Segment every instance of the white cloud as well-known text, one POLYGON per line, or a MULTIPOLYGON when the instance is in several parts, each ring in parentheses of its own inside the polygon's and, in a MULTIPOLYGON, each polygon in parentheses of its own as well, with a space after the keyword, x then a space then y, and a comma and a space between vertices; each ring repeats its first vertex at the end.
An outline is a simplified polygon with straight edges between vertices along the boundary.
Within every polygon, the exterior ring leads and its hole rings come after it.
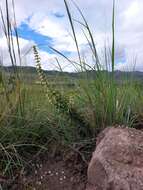
MULTIPOLYGON (((11 65, 10 56, 9 54, 7 41, 5 36, 4 36, 0 38, 0 49, 1 59, 4 65, 11 65)), ((19 44, 21 51, 21 56, 23 57, 26 52, 34 43, 31 41, 26 40, 21 38, 19 38, 19 44)), ((15 53, 17 60, 17 61, 18 66, 20 63, 18 58, 18 54, 17 43, 16 37, 13 37, 13 41, 15 52, 15 53)))
MULTIPOLYGON (((56 15, 50 14, 47 16, 43 16, 43 15, 39 13, 40 14, 34 14, 31 18, 29 23, 28 23, 30 27, 40 34, 51 38, 53 42, 52 44, 54 48, 60 51, 64 51, 75 52, 76 50, 75 42, 74 41, 72 36, 68 31, 70 27, 65 18, 64 17, 59 19, 60 18, 58 18, 54 16, 56 15)), ((78 32, 77 35, 78 43, 81 48, 85 45, 86 45, 87 42, 83 34, 82 34, 78 32)))
MULTIPOLYGON (((53 20, 49 17, 45 17, 40 23, 36 23, 36 26, 32 27, 35 28, 36 31, 43 35, 48 36, 52 38, 58 38, 63 37, 67 35, 67 33, 63 27, 62 27, 61 23, 57 21, 56 23, 54 20, 53 18, 53 20)), ((31 24, 30 26, 32 26, 31 24)))
MULTIPOLYGON (((69 34, 70 28, 69 23, 67 17, 57 18, 52 14, 56 12, 66 15, 66 13, 63 0, 59 1, 60 0, 42 0, 42 2, 38 0, 15 0, 15 4, 17 20, 19 25, 23 22, 27 22, 30 27, 41 34, 52 38, 53 47, 61 51, 70 51, 72 58, 76 59, 76 52, 75 45, 72 38, 69 34), (26 19, 29 18, 29 20, 26 19)), ((116 40, 117 44, 120 44, 123 49, 126 53, 127 61, 134 51, 135 56, 137 53, 138 60, 136 66, 137 69, 143 70, 141 60, 143 60, 143 18, 142 20, 143 12, 143 2, 140 0, 121 0, 116 2, 116 40)), ((81 7, 88 22, 92 29, 93 33, 99 52, 103 48, 105 40, 108 35, 108 40, 111 45, 111 32, 112 10, 112 0, 102 0, 98 1, 92 0, 85 1, 81 0, 77 0, 76 3, 81 7)), ((86 41, 80 29, 76 27, 78 41, 81 50, 89 55, 86 47, 86 41)), ((74 15, 74 18, 79 19, 79 15, 75 9, 70 3, 71 8, 72 6, 72 15, 74 15)), ((42 61, 46 63, 46 59, 51 60, 51 55, 46 52, 41 56, 46 58, 42 61)), ((121 69, 125 66, 125 63, 119 63, 117 67, 121 69)), ((126 65, 132 68, 132 64, 130 60, 126 65)), ((6 2, 3 0, 1 0, 1 2, 6 2)))
POLYGON ((139 1, 135 1, 131 2, 132 3, 128 6, 130 7, 125 11, 125 16, 128 18, 132 18, 137 16, 140 10, 140 5, 139 1))

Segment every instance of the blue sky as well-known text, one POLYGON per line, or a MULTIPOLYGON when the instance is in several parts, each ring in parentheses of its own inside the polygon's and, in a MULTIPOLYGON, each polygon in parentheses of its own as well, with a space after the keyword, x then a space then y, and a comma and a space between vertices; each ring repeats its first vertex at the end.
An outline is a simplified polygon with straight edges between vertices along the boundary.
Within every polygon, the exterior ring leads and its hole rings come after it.
POLYGON ((53 14, 58 18, 63 18, 65 15, 61 13, 57 12, 53 14))
MULTIPOLYGON (((50 49, 48 46, 51 46, 64 54, 69 57, 73 60, 77 61, 78 59, 75 44, 74 44, 72 35, 63 0, 59 1, 60 0, 42 0, 42 4, 40 0, 25 0, 23 1, 19 0, 15 0, 16 15, 18 26, 18 31, 20 39, 20 43, 23 55, 26 48, 32 46, 33 43, 37 45, 41 54, 42 58, 43 66, 46 69, 53 69, 54 61, 55 57, 58 57, 59 61, 61 61, 61 65, 68 71, 73 70, 72 66, 68 66, 67 62, 50 49)), ((142 43, 143 37, 143 22, 142 17, 143 1, 139 0, 116 0, 116 36, 116 69, 124 70, 131 69, 134 67, 133 59, 134 61, 137 56, 136 70, 143 70, 143 66, 142 62, 143 58, 143 47, 142 43)), ((101 57, 104 47, 106 40, 107 47, 111 50, 112 38, 111 30, 112 14, 112 0, 102 0, 98 1, 92 0, 85 1, 81 0, 76 0, 77 4, 79 5, 83 12, 91 28, 96 44, 99 54, 101 57)), ((87 62, 92 64, 92 57, 88 47, 87 49, 87 42, 82 32, 81 27, 77 26, 77 23, 74 23, 76 27, 76 32, 80 50, 81 50, 81 55, 85 58, 87 62)), ((0 47, 3 51, 3 55, 7 60, 6 51, 6 46, 4 36, 0 36, 0 47)), ((81 19, 77 11, 73 5, 69 2, 70 6, 72 15, 74 19, 81 19)), ((32 51, 25 60, 30 60, 27 64, 34 65, 32 58, 32 51)), ((1 0, 1 5, 4 10, 4 0, 1 0)))
POLYGON ((23 23, 18 27, 18 31, 19 37, 20 37, 27 40, 31 40, 35 42, 35 44, 37 44, 39 48, 43 50, 43 51, 47 51, 48 53, 52 53, 52 52, 48 46, 52 46, 52 38, 51 38, 47 36, 42 35, 37 32, 36 32, 27 25, 29 24, 23 23))

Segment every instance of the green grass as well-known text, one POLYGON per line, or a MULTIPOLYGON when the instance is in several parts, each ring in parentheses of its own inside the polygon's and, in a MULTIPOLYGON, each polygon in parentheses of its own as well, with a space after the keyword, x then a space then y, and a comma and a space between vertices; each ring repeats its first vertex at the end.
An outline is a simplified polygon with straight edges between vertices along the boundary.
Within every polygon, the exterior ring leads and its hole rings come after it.
MULTIPOLYGON (((109 63, 107 61, 106 65, 111 68, 111 73, 107 72, 103 72, 102 62, 99 58, 98 53, 91 30, 83 14, 76 4, 74 4, 82 19, 81 21, 76 21, 73 19, 68 2, 64 0, 67 13, 72 32, 79 61, 75 62, 58 51, 52 48, 57 53, 62 56, 78 69, 81 73, 81 75, 78 79, 74 80, 75 86, 66 85, 71 79, 67 77, 57 76, 53 83, 53 78, 46 77, 42 69, 42 64, 38 52, 38 48, 34 45, 35 65, 37 64, 37 75, 34 83, 28 82, 28 79, 23 81, 23 78, 29 77, 29 74, 23 73, 16 68, 17 62, 15 58, 15 51, 13 44, 13 39, 10 34, 14 30, 16 34, 18 50, 19 60, 21 60, 20 55, 18 36, 16 28, 12 28, 9 18, 9 8, 6 0, 6 4, 7 24, 3 21, 5 35, 8 40, 9 53, 11 58, 11 62, 13 66, 15 79, 12 83, 15 85, 11 92, 9 90, 10 86, 8 82, 8 78, 7 74, 3 72, 0 76, 0 91, 4 92, 0 96, 0 168, 4 176, 5 175, 14 175, 14 169, 22 168, 31 161, 32 157, 39 152, 47 151, 52 154, 57 147, 58 151, 62 146, 66 147, 71 146, 75 143, 94 138, 103 129, 108 126, 114 126, 121 125, 130 127, 134 127, 135 121, 143 115, 143 87, 139 82, 135 82, 133 78, 122 79, 121 83, 117 82, 114 77, 115 61, 115 1, 113 5, 112 32, 112 50, 109 63), (75 22, 77 22, 82 29, 84 33, 91 52, 91 56, 94 57, 94 65, 90 66, 82 57, 80 51, 75 26, 75 22), (96 76, 91 78, 87 75, 89 69, 96 72, 96 76)), ((105 51, 105 62, 108 60, 107 55, 105 51)), ((1 16, 3 19, 3 11, 1 8, 1 16)))

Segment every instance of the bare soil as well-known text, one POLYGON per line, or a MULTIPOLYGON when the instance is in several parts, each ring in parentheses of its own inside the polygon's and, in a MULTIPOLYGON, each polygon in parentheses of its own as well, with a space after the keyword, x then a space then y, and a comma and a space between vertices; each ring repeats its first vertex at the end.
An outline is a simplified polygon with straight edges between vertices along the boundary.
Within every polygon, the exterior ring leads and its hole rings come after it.
POLYGON ((87 169, 87 164, 80 154, 72 151, 65 155, 67 156, 61 156, 61 155, 53 157, 49 157, 45 153, 44 156, 40 156, 35 159, 31 162, 25 170, 18 172, 20 173, 16 176, 14 180, 9 179, 5 180, 5 181, 2 186, 4 188, 1 190, 85 190, 86 186, 87 176, 86 177, 87 169))

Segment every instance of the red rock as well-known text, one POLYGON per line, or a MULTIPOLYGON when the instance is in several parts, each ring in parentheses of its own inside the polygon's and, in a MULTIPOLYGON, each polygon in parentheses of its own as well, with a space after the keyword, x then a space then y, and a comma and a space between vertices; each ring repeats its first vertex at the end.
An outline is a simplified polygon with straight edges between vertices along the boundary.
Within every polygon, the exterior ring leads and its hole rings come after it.
POLYGON ((135 129, 127 128, 107 128, 102 132, 100 133, 97 139, 97 144, 96 149, 94 153, 88 168, 88 182, 86 190, 143 190, 143 132, 135 129))

